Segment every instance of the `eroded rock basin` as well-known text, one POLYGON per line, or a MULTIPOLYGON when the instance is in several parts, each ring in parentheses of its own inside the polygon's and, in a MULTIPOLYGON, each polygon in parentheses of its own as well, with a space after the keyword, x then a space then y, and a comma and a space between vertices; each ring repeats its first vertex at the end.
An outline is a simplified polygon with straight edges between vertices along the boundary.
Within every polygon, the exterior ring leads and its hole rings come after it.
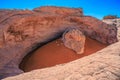
POLYGON ((72 50, 64 46, 63 42, 62 42, 61 38, 55 40, 51 42, 46 45, 43 46, 31 54, 28 54, 23 60, 20 65, 20 68, 26 72, 29 71, 37 69, 38 69, 54 66, 60 64, 66 63, 80 58, 87 56, 100 50, 106 47, 108 45, 104 44, 103 44, 97 41, 90 38, 86 37, 85 45, 85 49, 83 54, 75 54, 77 53, 72 50))

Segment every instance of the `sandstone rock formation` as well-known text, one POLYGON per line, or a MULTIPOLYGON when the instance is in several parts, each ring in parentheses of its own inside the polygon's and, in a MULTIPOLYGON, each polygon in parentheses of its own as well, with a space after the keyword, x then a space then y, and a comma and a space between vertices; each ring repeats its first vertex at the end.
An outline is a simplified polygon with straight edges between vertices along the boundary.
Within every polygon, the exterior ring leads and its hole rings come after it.
POLYGON ((120 42, 120 28, 118 28, 117 37, 120 42))
POLYGON ((83 12, 81 8, 71 8, 59 7, 49 6, 46 6, 42 7, 33 9, 33 11, 38 12, 43 12, 55 14, 59 14, 69 16, 67 15, 76 16, 83 16, 83 12))
POLYGON ((110 25, 115 25, 117 28, 118 29, 117 32, 118 35, 117 36, 118 40, 120 40, 120 18, 116 18, 118 19, 103 19, 102 21, 110 25))
POLYGON ((2 80, 120 80, 120 45, 119 47, 120 43, 120 42, 118 42, 116 43, 111 45, 106 48, 91 55, 71 62, 66 64, 57 65, 53 67, 41 69, 34 70, 30 72, 24 73, 13 77, 9 77, 2 80))
POLYGON ((106 23, 111 25, 115 25, 116 27, 120 27, 120 18, 116 18, 118 19, 103 19, 102 21, 106 23))
POLYGON ((107 24, 103 24, 105 23, 95 18, 89 16, 85 16, 83 17, 74 17, 70 18, 70 21, 76 22, 78 25, 82 25, 79 27, 80 29, 85 35, 90 37, 101 42, 106 44, 110 44, 118 41, 117 40, 116 38, 118 38, 114 35, 117 35, 117 30, 116 26, 107 24))
POLYGON ((85 35, 78 29, 73 28, 73 29, 66 30, 63 35, 62 39, 64 43, 65 46, 73 50, 78 54, 82 54, 84 51, 85 39, 85 35))
POLYGON ((90 16, 83 16, 83 14, 82 9, 74 9, 74 10, 70 8, 71 9, 66 8, 52 7, 42 7, 38 8, 35 8, 34 11, 37 12, 41 12, 58 14, 62 14, 64 18, 71 22, 71 23, 75 23, 74 22, 78 24, 76 26, 80 28, 85 34, 86 35, 103 43, 105 43, 109 44, 113 43, 117 41, 117 37, 114 35, 117 35, 116 32, 117 32, 117 28, 113 25, 112 26, 107 24, 105 24, 99 20, 90 16), (102 31, 101 29, 102 27, 102 31))
MULTIPOLYGON (((117 41, 117 28, 114 26, 108 25, 99 20, 89 16, 78 16, 79 15, 82 14, 81 9, 70 9, 70 11, 72 12, 68 13, 73 15, 61 15, 63 14, 60 9, 59 9, 61 14, 56 13, 52 13, 52 11, 48 13, 43 11, 38 12, 35 10, 32 11, 28 10, 0 10, 0 78, 4 78, 8 76, 15 75, 22 73, 23 73, 23 71, 19 69, 19 64, 25 55, 29 53, 35 49, 36 47, 40 46, 45 43, 52 40, 52 39, 56 38, 62 34, 67 28, 76 27, 78 28, 87 36, 97 40, 103 43, 109 44, 113 43, 117 41), (78 15, 75 14, 77 13, 78 15)), ((57 9, 57 7, 54 7, 54 9, 57 9)), ((68 8, 65 8, 65 12, 67 9, 68 8)), ((48 9, 50 8, 52 7, 48 7, 48 9)), ((67 14, 67 12, 64 13, 67 14)))
POLYGON ((108 16, 104 16, 103 19, 117 19, 119 17, 116 15, 106 15, 108 16))

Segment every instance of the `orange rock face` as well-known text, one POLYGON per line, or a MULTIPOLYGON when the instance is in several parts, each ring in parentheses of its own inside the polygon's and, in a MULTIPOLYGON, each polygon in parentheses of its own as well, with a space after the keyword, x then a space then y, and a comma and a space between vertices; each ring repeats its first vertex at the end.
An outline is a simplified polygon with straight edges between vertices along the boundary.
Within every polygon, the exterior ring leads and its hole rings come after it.
POLYGON ((68 16, 66 15, 77 16, 83 16, 83 12, 81 8, 69 8, 61 7, 47 6, 43 6, 45 7, 36 8, 32 11, 39 12, 44 12, 48 13, 57 14, 65 15, 68 16))
POLYGON ((117 35, 116 31, 117 33, 117 28, 115 26, 106 24, 103 22, 97 19, 90 16, 84 16, 82 17, 69 17, 68 19, 72 22, 76 22, 79 26, 80 30, 87 36, 92 37, 90 38, 95 39, 105 44, 111 44, 118 41, 116 36, 114 35, 117 35))

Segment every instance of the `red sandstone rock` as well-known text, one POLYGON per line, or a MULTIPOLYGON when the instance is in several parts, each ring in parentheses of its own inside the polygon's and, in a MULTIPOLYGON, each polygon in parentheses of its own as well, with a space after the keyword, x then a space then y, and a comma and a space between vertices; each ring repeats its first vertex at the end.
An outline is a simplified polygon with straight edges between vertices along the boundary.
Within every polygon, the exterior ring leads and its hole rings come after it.
POLYGON ((62 8, 58 8, 58 13, 54 12, 55 11, 56 11, 57 7, 53 8, 53 7, 46 8, 45 6, 45 11, 43 12, 37 12, 36 10, 32 11, 28 10, 0 10, 0 62, 0 75, 4 73, 5 74, 1 77, 18 74, 24 71, 18 70, 16 69, 19 69, 19 64, 25 55, 34 50, 34 49, 42 44, 52 40, 52 39, 56 38, 62 34, 67 28, 76 27, 77 27, 87 36, 97 40, 100 42, 107 44, 109 44, 113 43, 117 41, 117 30, 115 26, 111 26, 106 24, 99 20, 92 17, 81 16, 82 14, 81 10, 77 9, 62 8), (47 8, 49 10, 50 8, 56 10, 54 10, 50 12, 45 12, 47 8), (65 9, 65 13, 62 13, 61 10, 63 10, 65 9), (67 11, 69 11, 69 15, 66 14, 68 14, 67 11), (13 69, 8 69, 11 68, 13 69))
POLYGON ((72 22, 78 23, 77 24, 80 29, 85 35, 97 40, 105 44, 110 44, 114 43, 118 41, 117 38, 116 34, 117 36, 117 30, 116 26, 106 24, 103 22, 93 17, 89 16, 85 16, 81 17, 69 17, 68 19, 72 22))
POLYGON ((44 12, 48 13, 57 14, 65 15, 68 16, 66 15, 77 16, 83 16, 83 12, 81 8, 72 8, 58 7, 50 6, 46 6, 44 7, 36 8, 32 11, 39 12, 44 12))
POLYGON ((83 14, 82 9, 75 9, 71 8, 67 9, 69 8, 58 7, 54 7, 46 6, 48 7, 44 7, 36 8, 33 10, 36 12, 43 12, 55 14, 60 14, 64 15, 63 17, 67 19, 71 22, 73 23, 77 23, 77 25, 85 34, 86 35, 101 42, 106 44, 110 44, 116 42, 117 40, 117 36, 116 38, 117 33, 115 32, 117 32, 117 28, 114 26, 113 26, 106 24, 99 20, 93 17, 89 16, 83 16, 83 14), (77 17, 78 16, 80 17, 77 17))
POLYGON ((103 19, 117 19, 118 18, 117 15, 106 15, 108 16, 104 16, 103 19))
POLYGON ((68 48, 72 49, 73 50, 78 54, 80 54, 84 53, 85 37, 84 34, 78 29, 73 28, 73 29, 68 30, 67 29, 63 35, 62 39, 64 43, 64 45, 68 48))

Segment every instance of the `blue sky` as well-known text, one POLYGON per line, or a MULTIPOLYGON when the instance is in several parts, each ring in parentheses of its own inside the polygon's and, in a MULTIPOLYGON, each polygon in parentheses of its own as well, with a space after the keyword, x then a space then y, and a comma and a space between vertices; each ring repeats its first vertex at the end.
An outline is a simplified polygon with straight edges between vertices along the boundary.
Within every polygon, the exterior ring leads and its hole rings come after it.
POLYGON ((103 16, 111 14, 114 15, 118 15, 120 18, 120 0, 0 0, 0 8, 3 9, 16 9, 14 8, 19 9, 31 9, 42 6, 61 6, 65 7, 78 8, 83 8, 85 16, 86 15, 90 15, 95 17, 99 19, 102 19, 103 17, 103 16))

